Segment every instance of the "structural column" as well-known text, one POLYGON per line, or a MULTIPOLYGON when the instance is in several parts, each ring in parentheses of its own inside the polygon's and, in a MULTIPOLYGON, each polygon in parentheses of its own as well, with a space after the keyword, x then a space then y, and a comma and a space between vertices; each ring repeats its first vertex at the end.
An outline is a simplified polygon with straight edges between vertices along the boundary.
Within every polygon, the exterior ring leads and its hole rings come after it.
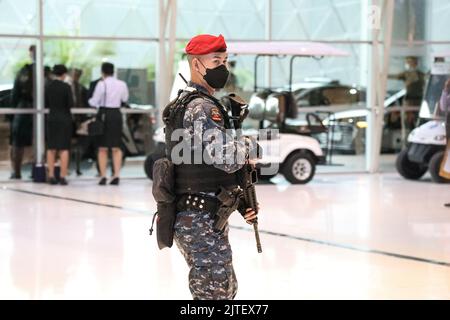
MULTIPOLYGON (((177 4, 177 0, 159 0, 159 41, 158 62, 158 66, 156 82, 156 107, 161 111, 168 102, 170 94, 172 82, 173 82, 173 69, 175 52, 176 32, 176 24, 177 4)), ((161 117, 158 115, 158 125, 161 121, 161 117)))
MULTIPOLYGON (((265 40, 267 41, 271 41, 272 39, 272 0, 266 0, 265 17, 265 40)), ((271 88, 272 86, 272 61, 271 57, 266 57, 265 60, 265 80, 266 87, 271 88)))
POLYGON ((372 0, 372 5, 369 9, 369 13, 368 17, 369 21, 368 25, 371 30, 371 49, 368 54, 368 62, 369 66, 368 70, 367 99, 367 105, 369 110, 368 123, 368 127, 366 133, 366 170, 370 173, 375 173, 379 171, 382 133, 384 114, 384 101, 386 93, 387 77, 388 73, 390 53, 392 38, 392 28, 393 20, 394 0, 372 0), (383 41, 383 53, 380 55, 380 42, 383 41))
POLYGON ((34 103, 34 107, 36 111, 34 125, 34 138, 35 143, 34 147, 35 153, 35 161, 37 166, 43 165, 45 161, 45 129, 44 102, 44 76, 43 67, 44 63, 43 58, 44 54, 43 27, 43 0, 39 0, 39 38, 36 47, 35 76, 34 103))

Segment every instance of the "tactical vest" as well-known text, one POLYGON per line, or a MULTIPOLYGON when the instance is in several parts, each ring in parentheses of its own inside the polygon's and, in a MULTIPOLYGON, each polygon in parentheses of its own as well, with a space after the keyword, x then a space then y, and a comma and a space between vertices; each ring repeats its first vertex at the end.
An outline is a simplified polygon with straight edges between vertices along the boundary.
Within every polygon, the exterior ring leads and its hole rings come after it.
MULTIPOLYGON (((203 145, 202 148, 202 164, 185 164, 175 165, 175 190, 176 194, 207 192, 207 193, 216 192, 222 187, 231 187, 237 185, 237 177, 235 173, 230 174, 205 163, 203 157, 203 145)), ((165 126, 166 156, 172 162, 171 155, 174 147, 181 142, 182 138, 178 141, 171 141, 171 137, 174 130, 184 128, 183 121, 186 109, 189 103, 198 98, 206 99, 217 105, 222 114, 226 129, 231 128, 229 118, 223 107, 217 99, 202 92, 195 90, 192 91, 180 90, 176 99, 169 103, 165 108, 163 112, 163 119, 165 126)), ((191 149, 191 160, 193 163, 194 153, 191 149)))

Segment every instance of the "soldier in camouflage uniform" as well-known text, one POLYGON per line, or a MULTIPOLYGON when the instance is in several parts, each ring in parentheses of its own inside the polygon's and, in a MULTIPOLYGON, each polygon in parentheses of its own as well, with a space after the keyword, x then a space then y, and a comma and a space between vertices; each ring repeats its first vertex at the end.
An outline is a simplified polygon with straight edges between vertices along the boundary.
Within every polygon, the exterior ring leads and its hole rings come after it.
MULTIPOLYGON (((248 156, 251 151, 247 144, 226 133, 225 128, 229 128, 223 107, 212 95, 216 89, 223 88, 228 77, 226 45, 222 36, 201 35, 191 39, 186 48, 191 71, 191 80, 188 84, 188 89, 203 93, 186 104, 183 120, 183 128, 185 132, 185 139, 192 147, 193 152, 206 150, 206 156, 215 161, 210 165, 202 164, 187 170, 202 168, 194 179, 199 179, 197 183, 193 181, 188 190, 208 180, 225 181, 228 177, 232 177, 243 165, 248 156), (195 140, 203 142, 199 145, 195 145, 195 140)), ((214 218, 213 213, 197 205, 198 209, 186 208, 177 212, 174 228, 174 240, 184 257, 190 269, 189 276, 189 287, 193 298, 202 300, 233 299, 237 291, 237 282, 232 263, 232 253, 228 238, 228 225, 221 232, 213 229, 214 218)), ((205 188, 189 194, 186 203, 201 202, 198 198, 203 196, 207 199, 214 199, 215 195, 212 189, 205 188)), ((247 223, 256 218, 256 213, 251 209, 244 209, 242 213, 247 223)), ((174 175, 179 179, 183 174, 179 172, 174 175)), ((179 97, 189 93, 188 90, 179 97)))

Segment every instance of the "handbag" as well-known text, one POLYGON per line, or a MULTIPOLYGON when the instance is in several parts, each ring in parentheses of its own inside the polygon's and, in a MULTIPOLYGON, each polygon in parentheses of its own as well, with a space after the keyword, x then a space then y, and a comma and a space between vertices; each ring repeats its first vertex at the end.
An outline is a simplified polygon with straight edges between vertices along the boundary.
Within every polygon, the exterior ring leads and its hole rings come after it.
POLYGON ((93 122, 92 120, 89 124, 88 122, 88 132, 89 136, 99 136, 103 135, 104 131, 104 113, 100 115, 98 113, 97 116, 93 122))
MULTIPOLYGON (((104 134, 104 130, 105 124, 104 126, 105 118, 105 113, 104 113, 99 110, 95 118, 95 120, 88 122, 87 127, 88 135, 91 136, 100 136, 104 134)), ((103 105, 106 105, 106 93, 107 89, 105 80, 103 81, 105 88, 103 105)))

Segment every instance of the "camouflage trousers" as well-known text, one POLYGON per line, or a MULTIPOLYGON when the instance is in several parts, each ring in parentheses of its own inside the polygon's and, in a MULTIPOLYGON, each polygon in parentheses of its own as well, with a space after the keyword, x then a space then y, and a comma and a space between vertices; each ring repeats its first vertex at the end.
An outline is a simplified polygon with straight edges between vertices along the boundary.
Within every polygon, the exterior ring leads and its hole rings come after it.
POLYGON ((209 212, 182 211, 178 213, 175 224, 175 232, 174 236, 175 242, 183 255, 190 269, 189 276, 189 287, 194 300, 229 300, 234 299, 237 291, 237 281, 232 264, 232 253, 228 238, 228 233, 229 229, 227 225, 223 232, 217 232, 213 230, 213 220, 209 212))

